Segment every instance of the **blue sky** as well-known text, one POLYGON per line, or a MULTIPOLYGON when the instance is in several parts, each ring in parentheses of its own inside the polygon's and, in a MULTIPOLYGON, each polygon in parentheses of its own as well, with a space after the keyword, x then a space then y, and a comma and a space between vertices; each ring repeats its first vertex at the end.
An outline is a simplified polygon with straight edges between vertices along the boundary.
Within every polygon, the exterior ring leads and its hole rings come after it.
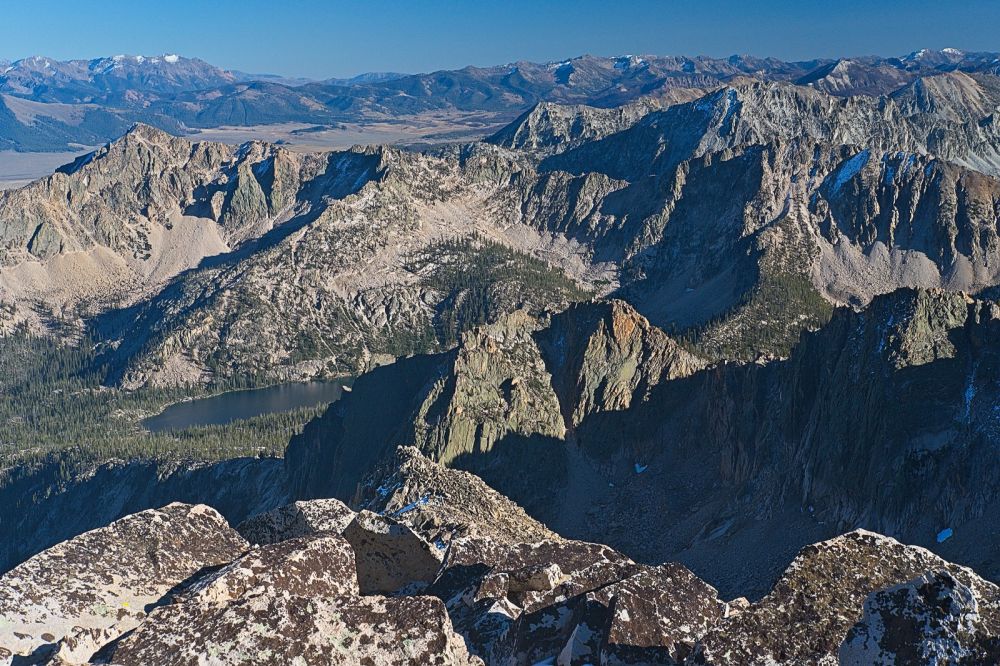
POLYGON ((510 62, 519 59, 547 61, 583 54, 671 54, 724 56, 739 52, 793 59, 864 54, 901 55, 922 47, 1000 51, 1000 0, 741 0, 639 0, 632 2, 569 0, 360 0, 353 2, 310 0, 60 0, 48 1, 0 0, 0 58, 12 59, 39 54, 61 59, 94 57, 121 53, 150 55, 172 53, 198 57, 227 68, 322 78, 372 71, 414 72, 510 62))

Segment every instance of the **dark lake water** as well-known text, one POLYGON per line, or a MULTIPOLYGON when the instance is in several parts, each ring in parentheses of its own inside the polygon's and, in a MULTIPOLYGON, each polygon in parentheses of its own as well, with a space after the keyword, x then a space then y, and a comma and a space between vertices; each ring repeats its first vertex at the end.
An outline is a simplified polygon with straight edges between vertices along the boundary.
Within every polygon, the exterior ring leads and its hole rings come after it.
POLYGON ((264 414, 287 411, 301 407, 308 407, 333 402, 341 397, 346 382, 312 382, 285 384, 266 388, 229 392, 218 395, 170 405, 161 413, 144 420, 142 424, 146 430, 153 432, 181 429, 194 426, 223 424, 264 414))

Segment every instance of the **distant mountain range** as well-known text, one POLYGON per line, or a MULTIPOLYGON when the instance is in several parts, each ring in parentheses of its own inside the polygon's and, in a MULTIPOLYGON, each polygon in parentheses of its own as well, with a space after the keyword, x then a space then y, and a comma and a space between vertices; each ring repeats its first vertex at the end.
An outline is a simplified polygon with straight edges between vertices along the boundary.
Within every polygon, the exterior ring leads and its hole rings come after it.
POLYGON ((994 74, 1000 70, 1000 54, 922 50, 900 58, 867 57, 793 62, 747 56, 725 58, 656 56, 580 57, 553 63, 520 62, 492 67, 474 67, 423 74, 367 73, 352 78, 317 81, 227 71, 197 59, 176 56, 117 56, 87 60, 59 61, 37 55, 0 66, 0 150, 37 151, 69 149, 75 144, 94 145, 118 136, 137 120, 175 133, 201 128, 295 122, 319 125, 398 118, 432 111, 483 112, 495 114, 498 123, 508 121, 540 101, 610 107, 645 98, 673 100, 678 91, 706 91, 747 78, 795 83, 835 95, 887 95, 923 76, 955 71, 994 74))

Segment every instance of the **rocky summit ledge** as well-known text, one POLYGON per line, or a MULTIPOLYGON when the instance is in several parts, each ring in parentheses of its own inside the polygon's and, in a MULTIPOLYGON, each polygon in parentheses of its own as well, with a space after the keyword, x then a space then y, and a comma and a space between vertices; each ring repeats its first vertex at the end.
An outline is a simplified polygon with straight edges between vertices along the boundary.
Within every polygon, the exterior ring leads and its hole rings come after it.
POLYGON ((238 665, 289 664, 499 664, 674 664, 990 664, 1000 662, 1000 589, 969 570, 885 536, 859 530, 803 548, 764 599, 721 599, 715 589, 681 564, 643 565, 606 546, 560 538, 473 475, 444 468, 421 457, 415 449, 402 449, 374 483, 374 497, 358 512, 335 500, 305 500, 247 520, 235 531, 211 507, 176 504, 130 516, 49 549, 0 577, 0 664, 238 665))

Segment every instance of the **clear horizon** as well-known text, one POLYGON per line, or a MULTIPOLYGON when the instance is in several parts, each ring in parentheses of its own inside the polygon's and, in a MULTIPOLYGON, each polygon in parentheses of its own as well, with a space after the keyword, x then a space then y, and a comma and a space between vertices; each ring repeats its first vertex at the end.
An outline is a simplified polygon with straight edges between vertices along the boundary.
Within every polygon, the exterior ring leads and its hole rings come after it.
MULTIPOLYGON (((173 52, 165 53, 117 53, 101 54, 84 57, 56 58, 45 53, 37 53, 16 57, 0 57, 0 61, 16 62, 34 57, 48 58, 59 62, 76 61, 88 61, 119 56, 130 57, 140 56, 149 59, 172 55, 199 60, 226 70, 254 75, 285 77, 291 79, 307 79, 319 81, 324 79, 347 78, 369 74, 424 74, 439 71, 453 71, 468 67, 479 67, 502 66, 522 62, 535 62, 541 64, 566 61, 588 56, 613 58, 630 56, 643 57, 706 57, 722 59, 732 56, 745 56, 765 58, 773 56, 750 53, 706 54, 702 53, 656 53, 650 52, 628 53, 582 53, 540 60, 522 59, 501 62, 479 63, 468 63, 451 67, 441 67, 432 69, 405 71, 399 69, 389 70, 378 70, 370 69, 335 75, 310 77, 300 74, 283 72, 250 70, 239 67, 226 67, 195 54, 173 52)), ((790 59, 778 58, 787 62, 809 62, 815 60, 830 60, 838 58, 881 57, 889 58, 896 57, 901 58, 919 51, 918 47, 905 52, 888 54, 880 53, 846 53, 839 56, 820 56, 790 59)), ((995 51, 991 50, 967 49, 952 45, 948 45, 933 50, 952 48, 971 54, 976 53, 1000 53, 1000 47, 995 51)))
POLYGON ((0 59, 13 60, 38 55, 60 60, 87 59, 123 54, 151 56, 172 53, 200 59, 223 68, 251 73, 320 79, 386 71, 412 73, 504 64, 520 60, 547 62, 588 54, 603 56, 642 54, 723 57, 736 54, 799 60, 871 55, 902 56, 919 49, 953 47, 968 51, 1000 51, 994 27, 1000 24, 1000 1, 976 0, 955 4, 917 0, 887 0, 878 3, 844 0, 834 13, 821 4, 767 0, 752 4, 723 0, 638 0, 623 7, 593 0, 489 3, 467 3, 431 0, 418 4, 391 0, 363 3, 292 0, 278 11, 262 0, 224 1, 208 4, 186 0, 160 5, 109 0, 96 7, 84 3, 55 0, 42 23, 29 5, 6 6, 0 59))

